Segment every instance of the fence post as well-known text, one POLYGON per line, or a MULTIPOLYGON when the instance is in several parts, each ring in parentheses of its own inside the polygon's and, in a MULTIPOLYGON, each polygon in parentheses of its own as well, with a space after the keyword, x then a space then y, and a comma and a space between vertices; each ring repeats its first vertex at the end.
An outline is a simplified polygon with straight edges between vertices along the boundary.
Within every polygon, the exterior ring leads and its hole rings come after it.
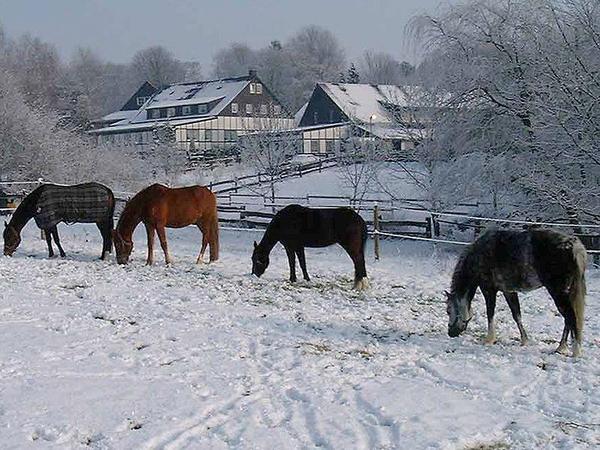
POLYGON ((432 232, 431 236, 432 238, 437 237, 440 235, 440 226, 436 219, 437 219, 437 215, 436 214, 432 214, 431 216, 432 232))
POLYGON ((376 261, 380 259, 380 254, 379 229, 380 228, 379 221, 379 208, 377 203, 374 204, 373 213, 374 236, 374 255, 376 261))
POLYGON ((426 226, 426 236, 424 237, 428 237, 433 238, 432 224, 432 220, 431 217, 427 217, 425 218, 426 226))

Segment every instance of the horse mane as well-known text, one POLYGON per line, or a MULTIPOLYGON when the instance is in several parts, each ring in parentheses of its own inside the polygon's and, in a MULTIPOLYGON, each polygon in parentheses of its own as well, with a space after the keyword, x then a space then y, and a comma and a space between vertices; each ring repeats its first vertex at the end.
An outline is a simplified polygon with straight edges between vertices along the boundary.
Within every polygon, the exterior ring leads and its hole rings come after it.
POLYGON ((25 196, 15 210, 10 221, 10 225, 14 225, 14 222, 24 226, 33 216, 35 212, 35 206, 42 192, 46 185, 40 185, 29 194, 25 196))
POLYGON ((473 273, 472 269, 474 248, 471 243, 460 256, 453 273, 451 285, 451 292, 460 294, 465 292, 472 280, 473 273))

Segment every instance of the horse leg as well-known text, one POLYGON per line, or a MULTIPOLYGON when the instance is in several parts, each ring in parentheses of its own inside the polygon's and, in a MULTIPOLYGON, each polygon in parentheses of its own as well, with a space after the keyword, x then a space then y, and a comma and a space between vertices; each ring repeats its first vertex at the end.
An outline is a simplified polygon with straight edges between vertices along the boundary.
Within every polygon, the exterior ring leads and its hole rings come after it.
POLYGON ((110 251, 110 238, 111 230, 109 230, 105 222, 98 222, 96 224, 101 234, 103 242, 102 251, 100 259, 103 260, 105 259, 106 252, 110 251))
MULTIPOLYGON (((568 347, 567 343, 569 334, 576 335, 576 318, 575 313, 569 299, 569 293, 563 292, 559 289, 549 290, 549 292, 553 299, 561 315, 563 316, 565 325, 563 331, 559 345, 555 352, 562 354, 568 354, 568 347)), ((573 356, 579 356, 580 349, 577 342, 573 352, 573 356)))
POLYGON ((526 332, 522 324, 521 317, 520 305, 517 293, 511 292, 503 292, 504 296, 508 304, 512 314, 512 316, 518 327, 520 334, 521 345, 526 345, 528 341, 528 337, 526 332))
POLYGON ((54 253, 52 245, 52 237, 49 229, 47 230, 42 230, 43 233, 45 237, 48 248, 49 256, 49 258, 53 258, 55 256, 54 253))
POLYGON ((145 224, 145 226, 147 234, 147 245, 148 249, 146 265, 152 265, 154 261, 154 228, 153 226, 149 224, 145 224))
POLYGON ((284 245, 285 250, 288 257, 288 259, 290 270, 290 282, 296 282, 297 280, 296 276, 295 263, 295 255, 294 250, 290 247, 286 245, 284 245))
POLYGON ((353 242, 347 243, 339 243, 346 251, 352 260, 354 265, 355 276, 353 289, 364 290, 368 285, 364 256, 364 247, 361 240, 354 239, 353 242))
POLYGON ((487 336, 485 340, 485 344, 494 344, 496 341, 496 335, 495 328, 494 317, 496 302, 496 297, 497 291, 492 289, 482 289, 486 304, 486 310, 488 325, 488 329, 487 336))
POLYGON ((199 222, 197 225, 201 232, 202 236, 202 243, 200 252, 196 262, 196 264, 200 264, 203 260, 204 254, 209 242, 208 230, 206 230, 199 222))
POLYGON ((303 276, 306 281, 310 281, 310 278, 306 268, 305 252, 304 247, 298 247, 300 248, 296 249, 296 254, 298 258, 299 262, 303 275, 303 276))
POLYGON ((59 234, 58 236, 57 226, 55 225, 51 230, 52 235, 57 246, 61 257, 65 257, 66 255, 60 243, 59 234))
POLYGON ((169 253, 167 240, 166 237, 165 227, 162 225, 160 225, 156 227, 156 228, 160 243, 165 256, 165 262, 167 265, 171 264, 172 260, 169 253))

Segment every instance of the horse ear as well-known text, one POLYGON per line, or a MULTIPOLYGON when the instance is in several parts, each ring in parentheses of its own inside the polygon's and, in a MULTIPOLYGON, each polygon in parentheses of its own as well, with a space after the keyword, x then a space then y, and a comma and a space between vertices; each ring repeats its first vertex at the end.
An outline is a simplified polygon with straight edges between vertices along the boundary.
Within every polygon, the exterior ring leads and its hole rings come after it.
POLYGON ((258 242, 254 241, 254 248, 257 248, 257 243, 258 242))

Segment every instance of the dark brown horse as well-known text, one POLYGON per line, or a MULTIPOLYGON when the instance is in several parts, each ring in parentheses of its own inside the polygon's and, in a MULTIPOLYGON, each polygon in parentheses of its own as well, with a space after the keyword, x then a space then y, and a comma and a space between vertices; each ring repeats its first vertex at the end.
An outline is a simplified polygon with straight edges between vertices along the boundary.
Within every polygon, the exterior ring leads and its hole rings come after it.
POLYGON ((57 224, 61 222, 70 223, 96 223, 101 233, 103 240, 101 259, 105 258, 106 253, 112 251, 112 243, 113 217, 115 205, 115 199, 111 189, 99 183, 86 183, 72 186, 48 184, 42 185, 25 197, 14 213, 9 223, 5 222, 4 239, 4 255, 11 256, 21 242, 21 229, 33 218, 39 228, 44 231, 48 248, 49 256, 53 258, 52 237, 59 250, 61 257, 66 256, 58 236, 57 224))
POLYGON ((581 349, 586 289, 585 280, 585 270, 587 258, 586 250, 578 238, 551 230, 537 229, 526 231, 517 231, 492 229, 485 232, 464 251, 456 266, 453 277, 451 291, 447 294, 447 311, 449 316, 448 333, 451 337, 456 337, 465 330, 472 316, 471 303, 478 286, 481 290, 486 302, 488 325, 487 343, 494 343, 496 338, 494 320, 497 291, 501 291, 504 295, 520 332, 522 345, 527 342, 527 335, 521 322, 520 306, 517 292, 537 289, 543 286, 548 290, 565 322, 564 330, 557 352, 565 353, 569 333, 574 337, 573 356, 579 356, 581 349))
POLYGON ((260 243, 254 242, 254 250, 252 256, 252 273, 260 277, 265 271, 269 264, 269 254, 277 242, 281 242, 287 253, 290 270, 290 282, 296 282, 295 259, 297 255, 305 280, 310 280, 306 267, 304 247, 325 247, 338 243, 345 249, 354 263, 355 273, 354 287, 361 290, 367 286, 367 276, 364 257, 365 242, 368 236, 366 224, 360 215, 349 208, 341 208, 325 209, 309 208, 298 205, 288 205, 276 214, 268 226, 260 243))
POLYGON ((120 217, 113 235, 118 264, 126 264, 133 249, 132 234, 137 225, 142 221, 146 229, 148 249, 147 264, 151 265, 154 261, 154 233, 157 232, 165 257, 166 265, 171 262, 166 236, 165 228, 180 228, 193 224, 198 226, 203 235, 201 250, 196 262, 201 263, 207 245, 210 245, 210 261, 217 261, 219 254, 219 235, 217 205, 215 196, 208 188, 201 186, 194 186, 179 188, 171 188, 158 184, 154 184, 137 193, 126 205, 120 217))

